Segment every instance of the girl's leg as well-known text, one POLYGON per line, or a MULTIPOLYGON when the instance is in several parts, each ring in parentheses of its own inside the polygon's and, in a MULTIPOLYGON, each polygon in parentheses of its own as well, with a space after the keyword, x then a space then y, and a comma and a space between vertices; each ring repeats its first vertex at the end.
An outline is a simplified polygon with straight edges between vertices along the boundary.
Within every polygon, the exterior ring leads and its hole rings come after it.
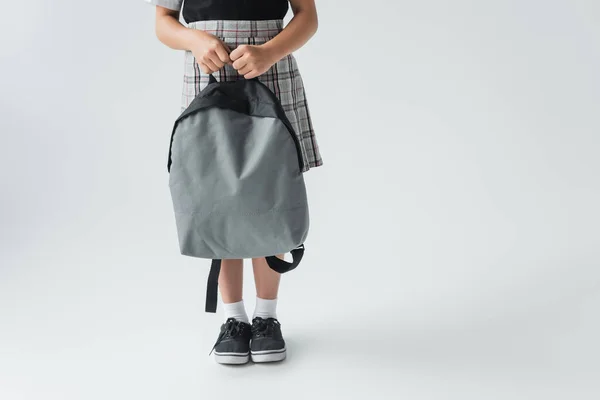
POLYGON ((226 259, 221 261, 221 268, 219 276, 219 287, 223 303, 223 310, 225 321, 221 326, 220 332, 216 342, 213 348, 215 359, 218 363, 225 364, 246 364, 250 359, 250 350, 251 328, 244 305, 243 298, 243 259, 226 259))
MULTIPOLYGON (((286 358, 286 346, 282 334, 280 324, 277 318, 276 311, 277 299, 280 280, 280 274, 272 270, 268 265, 265 258, 257 258, 252 260, 257 294, 256 303, 256 307, 252 319, 252 339, 250 347, 251 358, 255 362, 267 362, 280 361, 286 358)), ((283 254, 276 257, 283 259, 283 254)))
POLYGON ((243 299, 243 259, 225 259, 221 261, 221 270, 219 276, 219 287, 223 303, 223 307, 225 319, 230 318, 234 318, 240 321, 249 322, 245 309, 243 299))
MULTIPOLYGON (((259 316, 263 318, 276 318, 276 307, 281 274, 271 269, 264 258, 254 258, 252 260, 255 283, 257 295, 256 306, 253 316, 253 318, 259 316)), ((283 255, 279 255, 276 257, 283 259, 283 255)))
POLYGON ((243 259, 225 259, 221 261, 221 268, 219 276, 219 286, 221 295, 224 303, 234 303, 242 300, 243 294, 243 259))
MULTIPOLYGON (((252 260, 255 283, 257 295, 259 298, 268 299, 277 299, 281 274, 271 269, 268 265, 265 258, 254 258, 252 260)), ((276 257, 283 259, 283 255, 279 255, 276 257)))

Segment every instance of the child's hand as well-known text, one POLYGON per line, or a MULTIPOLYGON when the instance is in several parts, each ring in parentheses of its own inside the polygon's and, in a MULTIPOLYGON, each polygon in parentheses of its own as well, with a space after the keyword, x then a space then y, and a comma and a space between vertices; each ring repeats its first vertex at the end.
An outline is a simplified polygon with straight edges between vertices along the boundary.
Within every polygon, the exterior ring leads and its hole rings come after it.
POLYGON ((239 74, 243 75, 247 79, 251 79, 265 73, 276 61, 270 52, 260 45, 240 45, 230 53, 230 57, 233 62, 232 66, 236 69, 239 74))
POLYGON ((194 30, 195 38, 193 47, 191 50, 195 58, 201 69, 205 74, 209 74, 215 72, 220 69, 226 64, 232 63, 229 54, 230 50, 227 45, 215 36, 200 30, 194 30))

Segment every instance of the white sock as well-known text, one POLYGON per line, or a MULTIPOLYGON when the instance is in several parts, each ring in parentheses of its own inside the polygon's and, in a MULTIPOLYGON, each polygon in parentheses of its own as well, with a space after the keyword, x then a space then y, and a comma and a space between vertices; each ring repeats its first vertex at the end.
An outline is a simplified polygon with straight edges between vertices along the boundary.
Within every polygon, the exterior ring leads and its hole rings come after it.
POLYGON ((260 317, 264 319, 269 318, 277 318, 276 311, 277 299, 263 299, 256 296, 256 304, 253 316, 253 318, 260 317))
POLYGON ((229 318, 234 318, 239 321, 249 323, 249 321, 245 308, 243 299, 241 301, 233 303, 223 303, 223 311, 225 320, 229 318))

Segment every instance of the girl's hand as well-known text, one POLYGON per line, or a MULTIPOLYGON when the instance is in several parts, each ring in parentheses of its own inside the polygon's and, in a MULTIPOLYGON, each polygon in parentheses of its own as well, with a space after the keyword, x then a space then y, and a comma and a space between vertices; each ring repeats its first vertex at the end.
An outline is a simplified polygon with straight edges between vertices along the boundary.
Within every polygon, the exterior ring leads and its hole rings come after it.
POLYGON ((194 38, 193 43, 190 49, 201 69, 205 74, 209 74, 215 72, 220 69, 226 64, 232 63, 229 56, 230 50, 227 45, 215 36, 201 30, 193 29, 194 38))
POLYGON ((241 45, 230 52, 230 57, 233 62, 232 66, 236 69, 239 74, 243 75, 247 79, 251 79, 264 73, 277 61, 270 51, 261 45, 241 45))

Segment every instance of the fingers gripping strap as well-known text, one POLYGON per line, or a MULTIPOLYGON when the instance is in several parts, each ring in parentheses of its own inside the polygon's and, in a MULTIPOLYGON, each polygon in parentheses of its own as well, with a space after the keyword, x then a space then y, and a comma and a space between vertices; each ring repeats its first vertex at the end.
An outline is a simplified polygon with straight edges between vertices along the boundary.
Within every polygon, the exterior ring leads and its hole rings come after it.
POLYGON ((296 268, 302 259, 305 249, 303 244, 298 247, 290 252, 292 256, 292 262, 287 262, 275 256, 271 256, 265 257, 269 267, 277 272, 282 273, 288 272, 296 268))
POLYGON ((221 260, 213 259, 212 261, 207 283, 206 295, 205 312, 216 313, 218 294, 218 280, 220 272, 221 264, 221 260))

